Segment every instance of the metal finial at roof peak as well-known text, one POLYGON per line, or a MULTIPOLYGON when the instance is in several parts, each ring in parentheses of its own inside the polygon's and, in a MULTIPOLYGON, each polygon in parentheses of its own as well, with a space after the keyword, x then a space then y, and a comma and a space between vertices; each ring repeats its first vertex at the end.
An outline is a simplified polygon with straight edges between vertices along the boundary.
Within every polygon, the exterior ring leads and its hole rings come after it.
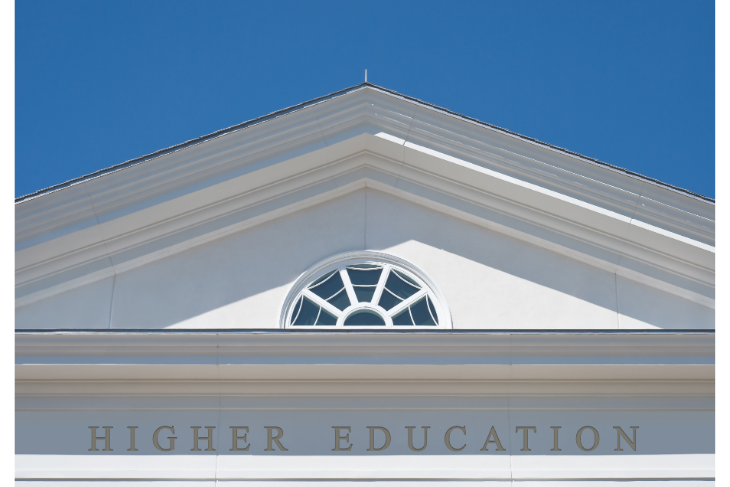
POLYGON ((367 69, 365 69, 365 78, 364 80, 366 84, 367 82, 367 69))

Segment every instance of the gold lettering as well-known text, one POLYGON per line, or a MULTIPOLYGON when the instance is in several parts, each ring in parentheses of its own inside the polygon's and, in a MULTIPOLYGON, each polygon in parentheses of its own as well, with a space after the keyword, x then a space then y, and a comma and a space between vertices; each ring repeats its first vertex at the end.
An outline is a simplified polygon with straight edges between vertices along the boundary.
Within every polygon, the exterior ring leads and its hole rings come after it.
POLYGON ((139 427, 133 426, 129 426, 127 427, 130 431, 130 448, 126 451, 138 451, 135 446, 135 435, 136 429, 139 427))
POLYGON ((447 447, 452 451, 460 451, 464 449, 466 445, 465 443, 461 448, 456 449, 451 445, 450 436, 453 430, 456 429, 460 429, 463 433, 465 436, 466 432, 466 431, 464 426, 453 426, 447 430, 444 440, 447 447))
POLYGON ((554 432, 554 447, 549 451, 563 451, 559 448, 558 443, 558 430, 562 428, 558 426, 551 426, 551 430, 552 428, 554 432))
POLYGON ((96 447, 96 441, 101 440, 105 440, 105 446, 103 451, 113 451, 110 447, 110 429, 114 428, 111 426, 105 426, 101 427, 105 430, 105 435, 101 437, 96 437, 96 430, 100 427, 96 426, 90 426, 89 429, 91 429, 91 448, 87 451, 99 451, 96 447))
POLYGON ((278 447, 280 451, 289 451, 283 447, 280 441, 284 433, 282 428, 274 426, 264 426, 267 430, 267 447, 264 451, 275 451, 272 447, 272 441, 275 442, 278 447), (272 436, 272 430, 277 430, 277 436, 272 436))
POLYGON ((370 448, 366 451, 381 451, 386 449, 390 444, 391 440, 391 436, 389 432, 386 428, 382 427, 374 426, 369 426, 367 427, 370 431, 370 448), (374 448, 374 433, 375 429, 381 430, 385 435, 385 441, 383 446, 379 448, 374 448))
POLYGON ((175 434, 174 426, 162 426, 157 428, 153 435, 153 443, 156 448, 161 451, 173 451, 175 446, 175 439, 178 437, 166 437, 170 441, 169 448, 165 449, 160 446, 158 440, 159 434, 161 430, 166 429, 170 430, 172 434, 175 434))
POLYGON ((340 426, 334 426, 332 427, 335 431, 335 448, 331 451, 350 451, 352 447, 351 443, 347 448, 341 448, 340 445, 342 439, 349 443, 349 433, 352 429, 350 427, 340 426), (344 436, 340 436, 340 430, 347 430, 348 433, 344 436))
POLYGON ((493 443, 497 445, 497 451, 506 451, 502 446, 495 429, 494 426, 492 426, 489 433, 487 438, 483 447, 480 451, 488 451, 488 444, 493 443))
POLYGON ((228 451, 248 451, 250 447, 250 444, 247 444, 245 448, 238 448, 238 441, 241 440, 247 443, 247 433, 249 432, 249 428, 244 426, 231 426, 232 432, 232 448, 228 451), (241 429, 247 432, 241 437, 238 436, 238 430, 241 429))
POLYGON ((617 448, 613 451, 623 451, 620 445, 621 437, 623 437, 627 444, 631 447, 633 451, 636 451, 636 430, 640 427, 636 426, 629 427, 633 430, 633 441, 630 440, 621 427, 615 426, 613 428, 617 430, 617 448))
POLYGON ((208 435, 207 437, 199 437, 198 430, 202 427, 198 426, 190 426, 194 431, 194 448, 189 451, 202 451, 198 448, 200 440, 208 440, 208 446, 205 451, 216 451, 213 447, 213 429, 217 428, 214 426, 206 426, 205 428, 207 429, 208 435))
POLYGON ((413 451, 422 451, 426 448, 427 444, 427 430, 431 427, 427 426, 423 426, 422 428, 424 431, 424 443, 422 448, 418 449, 414 448, 413 443, 413 430, 416 426, 407 426, 406 429, 408 429, 408 444, 409 448, 413 451))
POLYGON ((590 426, 584 426, 577 432, 576 439, 577 446, 584 451, 592 451, 598 446, 599 442, 599 435, 598 431, 594 428, 590 426), (585 429, 589 429, 593 432, 594 438, 594 442, 591 448, 587 449, 583 446, 582 439, 582 434, 585 429))
POLYGON ((519 451, 531 451, 531 450, 528 445, 528 432, 531 430, 536 433, 536 427, 532 426, 520 426, 516 427, 516 429, 517 434, 519 430, 523 430, 523 448, 519 451))

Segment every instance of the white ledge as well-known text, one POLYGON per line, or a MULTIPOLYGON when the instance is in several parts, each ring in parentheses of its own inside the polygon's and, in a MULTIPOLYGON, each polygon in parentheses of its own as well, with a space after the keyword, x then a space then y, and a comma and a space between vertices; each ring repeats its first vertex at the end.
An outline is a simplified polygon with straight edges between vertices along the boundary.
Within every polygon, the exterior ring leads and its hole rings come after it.
POLYGON ((173 333, 74 333, 70 334, 20 333, 16 334, 16 379, 23 380, 78 379, 87 380, 110 379, 219 379, 226 380, 249 379, 414 379, 523 380, 564 379, 595 380, 714 379, 714 333, 658 334, 491 334, 469 333, 391 334, 375 333, 290 333, 173 333))

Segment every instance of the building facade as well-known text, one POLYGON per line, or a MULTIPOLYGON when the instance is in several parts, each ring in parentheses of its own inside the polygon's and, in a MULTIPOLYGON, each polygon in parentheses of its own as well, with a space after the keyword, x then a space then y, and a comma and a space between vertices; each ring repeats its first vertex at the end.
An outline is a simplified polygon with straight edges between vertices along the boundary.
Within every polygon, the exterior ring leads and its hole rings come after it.
POLYGON ((475 120, 371 84, 365 83, 16 200, 16 476, 18 485, 288 486, 319 481, 335 487, 370 480, 384 485, 571 485, 714 485, 714 201, 604 163, 475 120))

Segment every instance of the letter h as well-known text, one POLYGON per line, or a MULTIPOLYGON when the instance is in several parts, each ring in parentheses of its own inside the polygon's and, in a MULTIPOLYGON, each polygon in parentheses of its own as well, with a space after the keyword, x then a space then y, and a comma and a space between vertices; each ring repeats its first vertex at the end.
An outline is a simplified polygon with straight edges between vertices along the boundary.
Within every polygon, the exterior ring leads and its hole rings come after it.
POLYGON ((200 440, 208 440, 208 446, 205 451, 216 451, 213 447, 213 429, 215 429, 215 426, 206 426, 205 428, 207 429, 208 435, 207 437, 199 437, 198 430, 202 427, 196 426, 191 427, 194 431, 194 448, 190 451, 201 451, 198 446, 200 440))
POLYGON ((96 436, 96 430, 100 427, 96 426, 90 426, 89 429, 91 429, 91 448, 87 451, 99 451, 96 447, 96 442, 99 440, 105 440, 105 446, 103 451, 113 451, 110 447, 110 429, 114 428, 111 426, 104 426, 101 428, 105 429, 105 435, 101 437, 96 436))

